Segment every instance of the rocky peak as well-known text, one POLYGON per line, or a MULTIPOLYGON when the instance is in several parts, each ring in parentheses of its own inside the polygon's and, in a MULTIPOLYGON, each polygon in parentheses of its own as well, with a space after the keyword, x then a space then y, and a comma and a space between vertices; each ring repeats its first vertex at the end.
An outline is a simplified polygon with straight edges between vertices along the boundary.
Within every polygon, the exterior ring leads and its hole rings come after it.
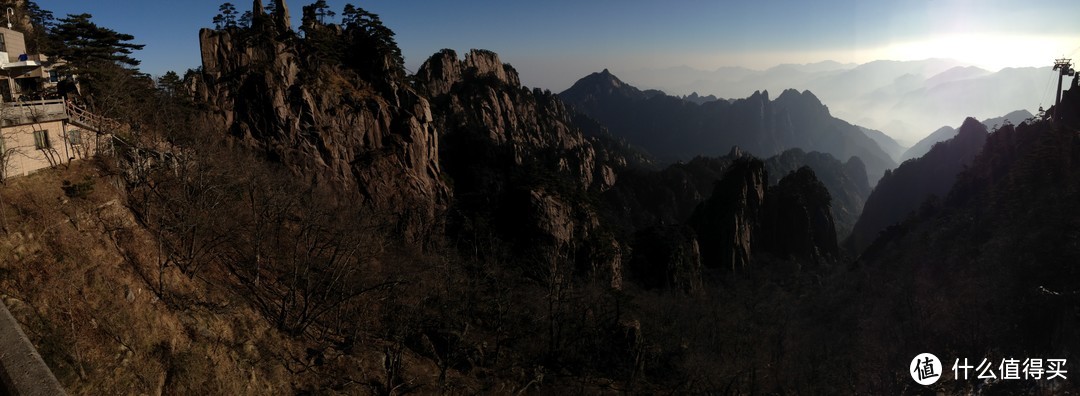
POLYGON ((980 122, 976 119, 968 116, 956 133, 956 139, 961 140, 980 139, 984 139, 988 133, 987 126, 980 122))
MULTIPOLYGON (((419 69, 416 76, 417 86, 431 98, 440 129, 442 166, 455 188, 448 228, 451 235, 473 228, 476 219, 491 218, 491 231, 508 240, 517 257, 529 257, 529 264, 545 270, 565 265, 565 255, 590 258, 589 264, 575 269, 596 279, 601 278, 614 287, 622 284, 622 256, 619 242, 611 235, 600 232, 596 205, 583 197, 590 193, 607 191, 617 180, 617 173, 626 163, 625 157, 599 135, 586 136, 573 112, 555 95, 538 89, 526 90, 521 87, 516 73, 511 66, 502 64, 497 55, 486 50, 472 50, 461 60, 453 50, 445 49, 431 56, 419 69)), ((462 236, 468 239, 473 231, 466 231, 462 236)))
POLYGON ((809 90, 805 90, 801 92, 795 89, 786 89, 774 100, 781 103, 789 102, 797 103, 809 107, 822 107, 824 106, 820 100, 809 90))
MULTIPOLYGON (((395 225, 406 241, 429 240, 439 228, 441 213, 449 197, 449 191, 441 178, 438 149, 439 142, 428 101, 416 93, 403 81, 394 81, 394 76, 384 76, 391 82, 369 80, 340 64, 302 62, 297 55, 305 50, 303 39, 280 40, 281 34, 254 28, 246 30, 220 30, 202 29, 199 34, 204 71, 196 83, 196 96, 210 108, 210 122, 219 125, 241 142, 277 161, 318 186, 342 192, 343 199, 353 199, 380 212, 401 214, 395 225), (297 77, 301 75, 340 76, 334 79, 297 77)), ((275 19, 278 27, 288 27, 288 14, 283 0, 276 0, 275 19)))
POLYGON ((600 72, 595 72, 579 80, 570 88, 559 95, 572 103, 594 100, 598 98, 613 97, 635 100, 644 100, 663 92, 658 91, 647 93, 625 83, 607 69, 600 72))
POLYGON ((754 158, 740 158, 734 162, 721 179, 716 183, 711 197, 700 205, 694 212, 689 222, 699 236, 703 264, 712 267, 730 268, 733 272, 747 269, 752 259, 753 253, 754 237, 759 226, 760 212, 768 185, 768 178, 763 161, 754 158))
POLYGON ((466 54, 463 60, 459 59, 457 53, 451 49, 444 49, 430 56, 421 66, 416 74, 417 78, 425 88, 431 97, 437 97, 450 92, 454 84, 461 82, 467 77, 491 77, 512 87, 517 87, 521 85, 517 72, 510 65, 501 63, 498 55, 492 51, 475 49, 466 54))
POLYGON ((280 32, 286 32, 291 30, 291 22, 288 7, 285 0, 274 0, 275 7, 273 17, 276 26, 280 32))
POLYGON ((831 116, 828 109, 815 95, 808 90, 801 92, 794 89, 787 89, 780 94, 773 102, 778 111, 784 111, 797 116, 803 119, 811 117, 816 118, 822 118, 831 116))
POLYGON ((488 50, 477 49, 473 49, 464 57, 464 64, 467 70, 473 71, 477 77, 492 76, 511 87, 517 87, 521 85, 519 77, 516 71, 507 64, 503 64, 496 53, 488 50))
POLYGON ((835 226, 831 211, 831 195, 809 167, 805 166, 791 172, 772 188, 768 188, 768 175, 765 164, 760 160, 751 157, 737 159, 715 186, 711 197, 697 207, 689 221, 699 238, 703 265, 710 267, 729 268, 735 273, 749 269, 753 261, 765 253, 802 263, 816 263, 837 255, 838 247, 835 226))
POLYGON ((827 189, 816 176, 811 168, 805 166, 788 174, 775 186, 770 189, 767 195, 762 228, 765 235, 761 240, 763 249, 781 257, 795 259, 801 262, 815 263, 838 254, 836 227, 831 211, 831 197, 827 189))
POLYGON ((727 157, 734 158, 740 158, 745 156, 749 156, 750 155, 743 150, 738 146, 736 145, 731 147, 731 149, 727 155, 727 157))
POLYGON ((762 90, 760 91, 755 91, 750 97, 746 98, 746 100, 762 102, 770 102, 768 90, 762 90))
POLYGON ((866 167, 862 160, 857 156, 852 156, 844 164, 845 172, 856 178, 854 181, 859 187, 860 191, 864 191, 869 193, 870 189, 869 182, 867 178, 866 167))

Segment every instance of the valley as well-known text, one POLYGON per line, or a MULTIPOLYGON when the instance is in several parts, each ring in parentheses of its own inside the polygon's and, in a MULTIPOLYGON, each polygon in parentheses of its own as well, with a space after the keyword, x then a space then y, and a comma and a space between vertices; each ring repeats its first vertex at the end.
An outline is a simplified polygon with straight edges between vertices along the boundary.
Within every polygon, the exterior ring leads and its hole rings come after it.
MULTIPOLYGON (((39 27, 41 9, 31 1, 15 1, 27 37, 42 28, 53 41, 41 49, 65 60, 77 90, 53 92, 98 113, 95 152, 4 179, 0 189, 0 296, 62 388, 70 394, 833 394, 1067 394, 1078 388, 1071 376, 986 381, 952 371, 953 359, 1071 358, 1080 337, 1075 286, 1080 278, 1080 77, 1067 76, 1060 103, 1035 116, 1029 96, 1009 94, 1029 79, 998 80, 1014 70, 989 71, 942 60, 787 65, 761 72, 730 68, 724 80, 708 82, 711 72, 623 80, 607 69, 586 74, 562 92, 523 85, 523 74, 496 51, 441 49, 409 69, 394 26, 366 8, 346 5, 338 16, 325 1, 302 5, 255 0, 250 7, 222 4, 213 26, 184 32, 199 45, 199 67, 154 78, 138 71, 130 37, 72 15, 39 27), (912 357, 935 352, 944 368, 930 386, 913 382, 912 357), (893 137, 935 131, 912 147, 893 137), (80 34, 114 39, 89 50, 80 34), (637 88, 690 85, 694 94, 637 88), (903 70, 908 78, 880 77, 874 69, 903 70), (893 120, 911 126, 898 135, 893 120)), ((32 118, 26 124, 26 143, 0 153, 50 152, 49 136, 32 118)), ((83 147, 69 135, 71 115, 63 113, 57 147, 83 147)))

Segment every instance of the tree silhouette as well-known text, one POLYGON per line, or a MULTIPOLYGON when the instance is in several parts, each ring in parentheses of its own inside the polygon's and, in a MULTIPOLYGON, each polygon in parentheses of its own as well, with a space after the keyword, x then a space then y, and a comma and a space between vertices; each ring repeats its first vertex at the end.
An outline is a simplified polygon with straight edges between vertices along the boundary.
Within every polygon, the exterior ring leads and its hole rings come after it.
POLYGON ((253 15, 251 11, 245 11, 240 17, 238 21, 238 26, 242 28, 249 28, 251 25, 253 19, 253 15))
POLYGON ((157 79, 157 88, 167 95, 172 96, 181 91, 183 84, 182 80, 175 71, 167 71, 164 75, 157 79))
POLYGON ((401 52, 394 39, 394 32, 383 24, 378 15, 347 3, 342 14, 342 23, 345 27, 346 33, 350 35, 353 43, 353 50, 360 54, 373 52, 386 57, 384 64, 376 65, 376 67, 399 71, 403 69, 404 63, 401 52))
POLYGON ((92 14, 83 13, 76 15, 70 15, 59 20, 60 22, 52 31, 51 39, 57 44, 50 55, 64 59, 67 63, 66 67, 76 74, 92 73, 96 63, 105 62, 134 67, 139 65, 140 61, 130 56, 134 51, 143 49, 144 45, 131 43, 135 36, 129 34, 119 33, 111 29, 100 27, 95 23, 91 21, 92 14))
POLYGON ((234 5, 230 2, 226 2, 219 6, 219 13, 212 19, 217 29, 228 28, 237 26, 237 11, 234 5))
POLYGON ((327 17, 332 18, 337 14, 331 10, 325 0, 318 0, 311 5, 314 15, 320 23, 325 23, 325 20, 327 17))

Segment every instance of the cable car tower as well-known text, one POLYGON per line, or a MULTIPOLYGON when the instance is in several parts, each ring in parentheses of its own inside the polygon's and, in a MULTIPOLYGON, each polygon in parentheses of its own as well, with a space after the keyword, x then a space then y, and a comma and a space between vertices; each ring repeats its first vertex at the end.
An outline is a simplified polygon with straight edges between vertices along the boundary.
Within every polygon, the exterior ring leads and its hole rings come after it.
POLYGON ((1053 69, 1054 70, 1059 72, 1059 76, 1053 117, 1055 122, 1059 121, 1058 111, 1062 94, 1062 81, 1065 76, 1074 76, 1076 72, 1072 67, 1071 63, 1071 59, 1062 58, 1060 59, 1056 59, 1053 69))

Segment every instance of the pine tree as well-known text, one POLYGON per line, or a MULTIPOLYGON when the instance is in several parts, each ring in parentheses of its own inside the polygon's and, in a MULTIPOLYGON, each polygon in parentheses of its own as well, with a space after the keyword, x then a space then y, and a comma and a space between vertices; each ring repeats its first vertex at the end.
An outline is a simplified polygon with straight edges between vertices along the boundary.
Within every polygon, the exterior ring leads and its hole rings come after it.
POLYGON ((51 32, 50 38, 56 45, 50 55, 63 59, 74 74, 91 73, 96 63, 105 62, 134 67, 139 65, 140 61, 130 56, 135 51, 143 49, 144 45, 131 43, 134 36, 99 26, 91 20, 92 14, 69 15, 65 18, 61 18, 56 26, 51 32))
POLYGON ((238 26, 245 29, 250 27, 253 19, 253 15, 251 11, 245 11, 240 17, 238 21, 238 26))
POLYGON ((325 23, 325 20, 327 17, 332 18, 337 14, 331 10, 325 0, 318 0, 310 6, 314 9, 314 14, 320 23, 325 23))
POLYGON ((387 57, 388 64, 377 65, 385 69, 397 72, 403 71, 404 63, 402 54, 394 39, 394 32, 383 24, 378 15, 360 8, 347 3, 342 12, 342 23, 345 27, 347 33, 351 35, 355 51, 357 55, 367 52, 372 52, 387 57))
POLYGON ((219 6, 219 13, 212 19, 217 29, 236 27, 237 25, 237 11, 235 6, 231 2, 226 2, 219 6))
POLYGON ((178 93, 182 90, 183 83, 178 74, 174 71, 169 71, 157 79, 157 88, 168 96, 172 96, 178 93))
POLYGON ((82 86, 82 94, 92 105, 118 116, 126 104, 138 99, 139 91, 149 85, 144 83, 146 76, 137 70, 140 61, 131 56, 134 51, 141 50, 145 45, 132 43, 134 36, 99 26, 91 20, 92 14, 79 14, 63 17, 51 32, 50 39, 53 45, 50 56, 65 61, 63 65, 56 68, 61 74, 76 75, 82 86))

